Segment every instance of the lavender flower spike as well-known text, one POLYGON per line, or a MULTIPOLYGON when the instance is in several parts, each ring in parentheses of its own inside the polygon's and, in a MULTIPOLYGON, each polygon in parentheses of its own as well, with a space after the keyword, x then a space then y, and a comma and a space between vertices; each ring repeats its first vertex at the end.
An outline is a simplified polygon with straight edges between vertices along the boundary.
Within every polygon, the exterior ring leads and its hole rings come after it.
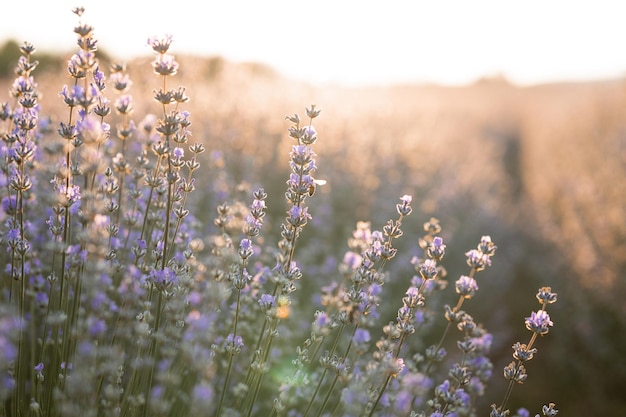
POLYGON ((549 327, 553 327, 553 322, 551 321, 548 313, 544 310, 539 310, 539 311, 531 313, 531 316, 525 319, 526 328, 531 331, 538 334, 543 336, 549 332, 549 327))

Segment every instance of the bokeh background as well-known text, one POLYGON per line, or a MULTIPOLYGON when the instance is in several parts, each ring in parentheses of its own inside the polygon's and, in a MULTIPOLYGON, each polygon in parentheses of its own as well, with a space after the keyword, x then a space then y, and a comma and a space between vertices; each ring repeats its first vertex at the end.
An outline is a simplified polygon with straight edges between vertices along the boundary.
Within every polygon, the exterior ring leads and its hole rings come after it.
MULTIPOLYGON (((210 24, 219 20, 207 2, 206 29, 185 2, 166 6, 157 2, 131 18, 151 21, 138 46, 143 48, 148 35, 170 32, 176 38, 171 50, 182 65, 175 82, 187 88, 194 138, 207 146, 204 177, 198 179, 196 199, 202 208, 199 218, 211 225, 218 188, 246 190, 263 185, 273 201, 280 201, 288 171, 289 140, 284 117, 314 103, 323 110, 318 122, 318 177, 328 181, 310 201, 314 221, 303 237, 300 259, 308 272, 301 283, 303 300, 330 280, 334 266, 346 249, 346 241, 358 220, 370 220, 376 229, 395 216, 395 204, 404 193, 413 195, 415 211, 405 222, 405 234, 398 244, 400 256, 390 265, 390 316, 413 273, 409 260, 416 253, 422 224, 432 216, 439 218, 449 250, 446 263, 451 281, 467 271, 463 253, 475 246, 481 235, 489 234, 499 247, 492 268, 478 275, 480 291, 467 309, 495 335, 493 358, 496 368, 483 410, 504 396, 501 368, 510 361, 512 343, 529 339, 522 320, 539 306, 533 298, 538 286, 551 286, 560 296, 550 312, 556 327, 536 344, 540 352, 528 367, 528 382, 514 390, 510 405, 533 408, 554 401, 564 416, 622 415, 626 402, 626 181, 626 55, 618 48, 620 36, 612 22, 617 11, 606 2, 567 2, 568 8, 512 8, 473 9, 450 1, 436 14, 434 29, 421 35, 416 28, 430 21, 422 14, 407 19, 406 3, 388 2, 377 19, 397 19, 390 39, 383 36, 386 26, 375 26, 376 7, 330 9, 327 4, 309 4, 312 15, 300 14, 281 2, 259 9, 244 8, 229 15, 229 32, 213 34, 210 24), (176 30, 183 15, 205 45, 230 37, 239 43, 284 43, 272 46, 292 66, 284 66, 263 50, 249 60, 233 46, 216 51, 196 49, 183 41, 177 53, 176 30), (534 76, 508 63, 506 57, 520 54, 534 76), (475 31, 489 48, 484 56, 470 41, 475 31), (340 48, 323 50, 317 43, 329 36, 340 48), (537 40, 552 46, 552 54, 532 50, 537 40), (352 21, 361 22, 352 33, 338 31, 344 21, 347 32, 352 21), (506 28, 517 17, 525 17, 525 23, 506 28), (265 26, 272 39, 259 40, 265 26), (591 42, 593 30, 605 37, 591 42), (441 65, 439 80, 432 59, 441 65), (429 55, 427 43, 441 58, 429 55), (602 50, 609 50, 613 58, 603 58, 602 50), (560 72, 554 62, 569 68, 560 72), (491 10, 491 24, 483 16, 491 10), (455 73, 450 66, 468 70, 455 73), (335 66, 340 72, 324 72, 335 66), (551 27, 553 32, 534 32, 551 27)), ((26 29, 35 36, 62 34, 62 38, 46 42, 35 56, 42 64, 35 74, 43 95, 42 110, 54 118, 64 109, 57 93, 68 80, 63 69, 73 47, 73 15, 58 5, 68 24, 49 18, 44 26, 32 25, 0 37, 0 91, 8 91, 20 43, 33 37, 20 35, 26 29)), ((114 44, 114 31, 126 31, 126 44, 134 44, 140 29, 114 23, 108 7, 87 4, 86 21, 95 25, 103 66, 121 57, 127 62, 138 116, 157 110, 150 99, 154 83, 148 55, 114 44)), ((269 206, 268 240, 277 239, 284 206, 269 206)))

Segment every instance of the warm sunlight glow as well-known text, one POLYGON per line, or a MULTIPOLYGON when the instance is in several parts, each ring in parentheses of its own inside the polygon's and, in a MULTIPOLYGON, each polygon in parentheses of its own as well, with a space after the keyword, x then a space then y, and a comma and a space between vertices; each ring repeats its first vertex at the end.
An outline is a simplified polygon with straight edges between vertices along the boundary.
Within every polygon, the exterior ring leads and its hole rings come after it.
MULTIPOLYGON (((626 38, 626 26, 622 22, 624 4, 616 1, 550 1, 503 2, 494 0, 425 2, 411 1, 375 2, 348 0, 338 1, 323 0, 312 2, 238 0, 225 2, 165 1, 140 2, 112 0, 105 3, 85 0, 81 3, 86 9, 84 20, 97 28, 96 36, 102 48, 115 57, 125 58, 137 54, 149 54, 145 42, 148 36, 167 32, 174 36, 173 52, 218 55, 237 61, 255 61, 267 63, 288 76, 318 82, 339 81, 353 84, 399 82, 433 82, 455 84, 471 82, 481 77, 502 75, 514 82, 522 84, 564 80, 583 80, 621 77, 626 70, 626 54, 621 53, 621 40, 626 38)), ((14 37, 19 43, 28 40, 40 48, 66 50, 73 47, 72 33, 57 29, 76 23, 70 9, 80 3, 75 0, 35 0, 28 3, 28 17, 20 18, 24 13, 24 3, 13 1, 2 5, 3 23, 0 27, 0 41, 14 37)))

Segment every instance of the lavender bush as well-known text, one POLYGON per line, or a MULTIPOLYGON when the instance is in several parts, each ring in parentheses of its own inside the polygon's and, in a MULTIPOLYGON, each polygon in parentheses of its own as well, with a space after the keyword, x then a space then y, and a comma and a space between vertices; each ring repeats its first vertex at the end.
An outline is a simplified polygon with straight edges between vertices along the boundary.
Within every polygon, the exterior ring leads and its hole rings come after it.
MULTIPOLYGON (((425 219, 423 236, 408 236, 419 255, 410 260, 414 274, 394 277, 388 267, 398 253, 393 242, 404 238, 403 223, 412 213, 412 196, 404 195, 388 208, 390 220, 379 227, 359 221, 328 283, 306 285, 318 291, 314 315, 297 295, 301 282, 312 278, 298 261, 302 235, 315 239, 315 230, 309 230, 315 215, 307 204, 323 181, 315 180, 317 132, 313 123, 320 113, 314 104, 306 109, 305 116, 287 115, 288 133, 292 140, 284 201, 258 187, 242 201, 233 190, 222 189, 220 204, 214 207, 213 224, 203 224, 197 179, 207 175, 200 163, 205 144, 193 141, 185 87, 171 87, 180 65, 170 53, 171 36, 149 38, 154 77, 153 113, 137 118, 131 93, 132 80, 123 64, 113 64, 106 75, 96 56, 97 46, 92 27, 82 21, 83 8, 76 8, 78 49, 67 63, 68 84, 61 88, 58 100, 66 107, 61 121, 44 114, 35 77, 34 46, 23 44, 9 98, 0 109, 3 261, 0 327, 0 416, 342 416, 529 416, 524 407, 511 414, 509 400, 513 388, 527 380, 525 364, 535 356, 538 336, 545 336, 553 325, 546 307, 558 298, 548 286, 535 293, 541 307, 524 320, 531 338, 513 343, 513 361, 496 377, 489 356, 494 337, 466 311, 479 288, 477 274, 490 267, 497 248, 489 236, 481 236, 475 248, 466 248, 467 272, 448 286, 442 226, 436 218, 425 219), (276 243, 265 237, 267 208, 286 207, 276 243), (504 399, 488 398, 488 381, 502 377, 509 382, 504 399), (435 300, 447 290, 458 294, 457 304, 440 307, 435 300), (385 290, 389 280, 405 282, 406 291, 400 297, 385 290), (491 410, 478 408, 483 397, 494 403, 491 410), (387 318, 381 306, 394 309, 395 317, 387 318)), ((557 415, 553 403, 540 410, 545 417, 557 415)), ((217 174, 220 185, 228 182, 217 174)))

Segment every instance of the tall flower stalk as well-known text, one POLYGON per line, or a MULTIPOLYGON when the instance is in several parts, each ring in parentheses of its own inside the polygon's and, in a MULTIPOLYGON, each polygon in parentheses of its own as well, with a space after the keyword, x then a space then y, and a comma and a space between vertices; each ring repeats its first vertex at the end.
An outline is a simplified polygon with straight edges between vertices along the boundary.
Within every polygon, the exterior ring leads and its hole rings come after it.
POLYGON ((537 292, 536 297, 541 306, 540 310, 532 312, 530 316, 525 319, 525 327, 532 333, 530 339, 527 343, 516 342, 512 347, 514 360, 504 368, 504 378, 509 381, 503 400, 498 407, 494 403, 489 417, 505 417, 510 411, 506 408, 515 384, 521 384, 525 382, 527 378, 526 368, 524 364, 533 359, 538 350, 534 346, 538 336, 544 336, 548 334, 550 329, 553 325, 550 316, 546 310, 547 306, 557 301, 557 294, 553 292, 550 287, 542 287, 537 292))
POLYGON ((327 374, 330 370, 334 376, 321 404, 317 409, 317 416, 322 415, 335 391, 339 378, 343 379, 350 362, 354 342, 359 339, 361 333, 368 325, 370 316, 376 314, 376 309, 380 299, 379 293, 386 280, 386 275, 384 269, 387 263, 396 255, 397 251, 393 246, 393 240, 399 238, 403 235, 402 222, 412 211, 411 205, 412 197, 408 195, 400 197, 401 203, 396 205, 396 210, 399 216, 397 220, 389 220, 382 232, 372 232, 370 246, 362 253, 360 266, 351 275, 351 285, 344 295, 350 301, 343 307, 339 306, 336 318, 339 326, 330 350, 320 359, 325 365, 315 390, 309 401, 305 411, 305 417, 310 412, 327 374), (343 333, 347 326, 353 326, 347 346, 341 355, 335 353, 343 333))
POLYGON ((289 207, 285 220, 281 225, 281 236, 276 257, 276 265, 273 270, 272 279, 274 286, 271 295, 276 301, 278 307, 277 312, 265 321, 259 333, 246 382, 249 389, 243 403, 243 414, 248 416, 252 414, 264 376, 269 369, 269 356, 273 341, 278 334, 276 329, 281 319, 288 317, 291 300, 291 294, 296 290, 295 283, 301 276, 301 272, 295 261, 294 257, 297 241, 303 229, 311 218, 305 202, 316 186, 314 175, 317 168, 312 146, 317 140, 317 133, 312 123, 315 118, 320 114, 320 110, 313 105, 305 110, 309 121, 303 127, 297 114, 285 117, 293 124, 289 129, 290 137, 298 142, 292 146, 289 165, 291 170, 290 176, 287 182, 288 188, 285 194, 289 207))
POLYGON ((20 49, 21 53, 15 72, 17 76, 11 87, 10 92, 16 102, 10 112, 8 103, 3 106, 3 120, 10 121, 10 125, 2 137, 4 144, 3 172, 9 178, 6 182, 6 194, 3 198, 3 207, 7 216, 5 240, 8 246, 9 260, 8 276, 10 280, 8 296, 8 303, 17 307, 20 318, 18 344, 18 356, 15 367, 16 381, 12 410, 15 414, 34 394, 33 386, 29 387, 25 384, 25 380, 35 381, 36 349, 36 325, 34 303, 29 303, 29 299, 37 293, 29 279, 30 270, 34 268, 32 261, 31 239, 34 237, 27 227, 27 211, 31 201, 30 191, 33 185, 30 172, 37 149, 36 140, 36 129, 38 125, 39 111, 37 85, 31 73, 39 63, 30 60, 35 48, 26 42, 20 49))
MULTIPOLYGON (((241 305, 242 290, 248 286, 252 278, 248 269, 250 259, 254 252, 253 245, 253 239, 259 235, 262 227, 266 209, 265 202, 267 195, 263 189, 258 189, 254 194, 254 200, 246 217, 243 230, 246 237, 241 240, 239 247, 238 254, 241 260, 241 264, 232 269, 229 275, 229 279, 236 294, 236 304, 232 328, 232 332, 227 336, 224 348, 228 356, 228 363, 222 389, 217 408, 216 416, 220 417, 225 397, 229 387, 234 357, 239 354, 244 346, 242 338, 238 333, 238 328, 241 305)), ((264 294, 259 301, 268 317, 271 317, 270 311, 275 308, 276 301, 274 297, 268 294, 264 294)))

